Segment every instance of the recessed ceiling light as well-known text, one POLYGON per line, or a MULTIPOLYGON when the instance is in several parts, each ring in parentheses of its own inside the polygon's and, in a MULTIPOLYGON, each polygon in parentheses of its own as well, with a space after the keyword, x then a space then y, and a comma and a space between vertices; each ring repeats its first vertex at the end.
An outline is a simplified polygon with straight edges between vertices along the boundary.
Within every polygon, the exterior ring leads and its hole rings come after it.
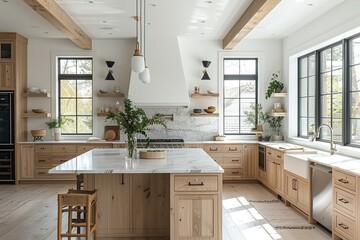
POLYGON ((310 6, 313 6, 315 4, 310 3, 306 5, 310 6))
POLYGON ((213 2, 209 0, 207 0, 203 2, 206 3, 211 4, 213 2))
POLYGON ((151 7, 156 7, 156 4, 150 3, 147 5, 151 7))
POLYGON ((45 31, 47 32, 44 32, 44 34, 48 34, 50 32, 45 31))
POLYGON ((102 23, 107 23, 107 21, 105 20, 103 20, 102 23))
POLYGON ((101 27, 98 29, 105 30, 113 30, 113 27, 101 27))
POLYGON ((109 33, 109 35, 112 35, 114 33, 109 33))
POLYGON ((39 26, 32 25, 31 28, 39 28, 39 26))
POLYGON ((205 35, 206 34, 202 32, 201 35, 205 35))
POLYGON ((146 23, 147 27, 148 26, 152 24, 149 22, 146 23))
POLYGON ((7 0, 2 0, 2 2, 7 3, 9 1, 7 0))
POLYGON ((87 1, 87 3, 91 3, 90 4, 94 3, 94 1, 87 1))

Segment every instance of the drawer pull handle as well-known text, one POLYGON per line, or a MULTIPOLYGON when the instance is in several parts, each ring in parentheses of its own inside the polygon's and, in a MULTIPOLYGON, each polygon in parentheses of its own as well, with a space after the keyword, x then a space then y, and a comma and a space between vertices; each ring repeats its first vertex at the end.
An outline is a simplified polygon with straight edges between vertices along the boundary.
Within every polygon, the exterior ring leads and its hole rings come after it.
POLYGON ((349 227, 342 223, 339 223, 341 224, 337 224, 344 229, 349 229, 349 227))
POLYGON ((345 204, 349 203, 350 202, 342 198, 340 198, 339 201, 345 204))
POLYGON ((239 159, 235 160, 237 159, 233 159, 232 162, 239 162, 240 160, 239 159))
POLYGON ((277 155, 277 158, 281 158, 281 156, 279 155, 277 155))
POLYGON ((44 172, 38 172, 39 175, 44 175, 46 173, 44 172))
POLYGON ((271 155, 271 152, 266 152, 270 155, 271 155))
POLYGON ((216 147, 210 147, 210 151, 218 151, 218 148, 216 147))
POLYGON ((237 151, 237 147, 233 148, 229 148, 229 151, 237 151))
POLYGON ((192 183, 190 182, 189 181, 188 186, 204 186, 204 183, 203 182, 197 183, 192 183))
POLYGON ((350 183, 345 179, 341 178, 337 180, 340 182, 341 182, 345 184, 350 183))
POLYGON ((236 172, 232 172, 232 174, 239 174, 241 172, 237 171, 236 172))
POLYGON ((38 160, 38 162, 46 162, 46 160, 38 160))

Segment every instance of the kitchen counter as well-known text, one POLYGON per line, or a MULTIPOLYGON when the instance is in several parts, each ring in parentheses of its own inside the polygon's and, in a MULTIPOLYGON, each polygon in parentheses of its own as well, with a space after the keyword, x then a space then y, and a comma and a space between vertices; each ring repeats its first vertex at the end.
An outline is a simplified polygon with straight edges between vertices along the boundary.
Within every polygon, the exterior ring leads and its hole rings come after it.
POLYGON ((120 173, 223 173, 224 171, 204 150, 195 148, 193 149, 167 149, 167 158, 163 159, 143 159, 125 160, 126 153, 126 149, 94 149, 78 156, 56 167, 49 170, 49 173, 120 173))
POLYGON ((315 156, 311 156, 307 159, 312 162, 313 162, 327 166, 341 170, 360 176, 360 160, 350 157, 342 155, 338 155, 322 154, 323 155, 315 156))

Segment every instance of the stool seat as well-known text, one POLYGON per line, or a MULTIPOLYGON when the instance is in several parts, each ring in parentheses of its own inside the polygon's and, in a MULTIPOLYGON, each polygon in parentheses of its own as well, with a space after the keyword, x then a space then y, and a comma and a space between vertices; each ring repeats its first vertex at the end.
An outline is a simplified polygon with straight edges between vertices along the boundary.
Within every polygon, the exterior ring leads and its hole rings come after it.
POLYGON ((96 239, 96 222, 97 210, 96 206, 97 198, 97 190, 79 190, 69 189, 66 194, 58 194, 58 240, 62 239, 64 236, 71 240, 71 237, 84 237, 88 240, 93 232, 94 238, 92 239, 96 239), (62 230, 62 217, 63 213, 67 213, 68 217, 68 225, 67 232, 63 233, 62 230), (85 228, 85 233, 81 233, 81 228, 85 228), (73 228, 77 229, 76 233, 73 232, 73 228))

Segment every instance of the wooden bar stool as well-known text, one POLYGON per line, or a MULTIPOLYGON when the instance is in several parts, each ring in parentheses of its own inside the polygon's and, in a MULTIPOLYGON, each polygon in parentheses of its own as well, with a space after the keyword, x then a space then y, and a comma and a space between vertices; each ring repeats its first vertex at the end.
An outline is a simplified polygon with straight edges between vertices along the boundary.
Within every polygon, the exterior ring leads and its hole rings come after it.
POLYGON ((67 237, 69 240, 73 237, 85 237, 86 240, 89 240, 92 233, 94 233, 94 240, 96 239, 96 226, 97 210, 96 206, 97 198, 97 190, 92 191, 82 190, 77 190, 69 189, 67 194, 58 194, 58 231, 57 229, 58 240, 62 239, 63 237, 67 237), (68 227, 67 232, 63 233, 62 230, 62 216, 65 211, 68 215, 68 227), (78 228, 76 233, 72 232, 73 228, 78 228), (85 228, 85 232, 81 233, 80 228, 85 228), (78 213, 84 213, 82 214, 76 214, 78 213))
POLYGON ((80 174, 76 175, 77 190, 82 190, 84 187, 84 174, 80 174))

